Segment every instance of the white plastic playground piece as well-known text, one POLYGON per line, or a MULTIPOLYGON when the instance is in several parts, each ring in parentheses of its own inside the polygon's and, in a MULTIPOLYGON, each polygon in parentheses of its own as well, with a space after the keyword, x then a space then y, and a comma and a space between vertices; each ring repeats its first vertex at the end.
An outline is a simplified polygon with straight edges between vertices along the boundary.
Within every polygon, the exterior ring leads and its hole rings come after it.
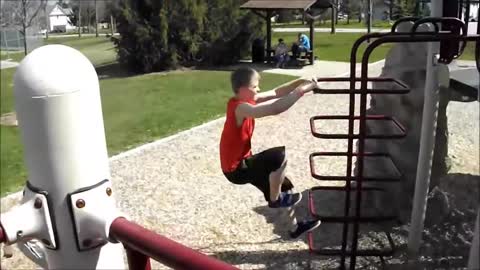
MULTIPOLYGON (((28 189, 37 193, 43 193, 46 197, 55 236, 56 247, 44 248, 48 269, 124 269, 123 250, 121 244, 107 243, 85 250, 78 246, 77 239, 85 243, 98 243, 98 237, 104 238, 113 217, 118 216, 111 189, 107 193, 104 184, 109 184, 110 175, 99 88, 98 78, 95 69, 86 57, 76 50, 62 45, 47 45, 32 51, 20 64, 14 77, 16 110, 23 145, 28 176, 28 189), (98 205, 103 207, 89 208, 82 212, 71 210, 71 202, 78 208, 98 205), (88 189, 88 196, 81 197, 88 189)), ((15 230, 9 227, 10 221, 1 217, 6 231, 15 230)), ((21 218, 14 211, 14 207, 12 217, 21 218)))

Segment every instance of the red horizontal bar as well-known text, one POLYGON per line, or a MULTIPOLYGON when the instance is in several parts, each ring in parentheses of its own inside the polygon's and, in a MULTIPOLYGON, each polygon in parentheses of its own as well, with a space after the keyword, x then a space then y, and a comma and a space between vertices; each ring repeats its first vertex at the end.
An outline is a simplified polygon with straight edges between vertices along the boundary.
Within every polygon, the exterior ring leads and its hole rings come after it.
POLYGON ((238 269, 238 268, 216 259, 208 256, 183 245, 158 234, 124 218, 117 218, 112 224, 110 228, 110 236, 128 247, 152 258, 157 261, 175 269, 196 270, 218 269, 220 270, 229 269, 238 269))
MULTIPOLYGON (((404 94, 410 92, 409 87, 403 82, 394 78, 378 77, 370 77, 366 78, 367 82, 379 82, 392 83, 392 85, 399 86, 399 89, 366 89, 365 91, 356 88, 352 90, 351 88, 346 89, 342 88, 341 89, 329 88, 317 88, 312 91, 316 94, 347 94, 354 93, 361 94, 359 93, 376 94, 404 94)), ((320 77, 316 79, 319 82, 352 82, 352 78, 348 77, 320 77)), ((359 77, 354 78, 354 82, 361 82, 363 78, 359 77)))
MULTIPOLYGON (((318 116, 314 116, 310 118, 310 127, 312 135, 318 138, 329 139, 344 139, 351 138, 355 139, 360 138, 360 134, 332 133, 320 133, 316 131, 317 128, 314 121, 319 120, 359 120, 361 116, 337 115, 320 115, 318 116)), ((389 121, 395 125, 397 129, 401 132, 397 134, 371 134, 365 135, 365 139, 395 139, 402 138, 406 136, 406 130, 401 123, 400 123, 394 118, 390 116, 380 115, 366 115, 365 119, 374 121, 381 120, 389 121)))

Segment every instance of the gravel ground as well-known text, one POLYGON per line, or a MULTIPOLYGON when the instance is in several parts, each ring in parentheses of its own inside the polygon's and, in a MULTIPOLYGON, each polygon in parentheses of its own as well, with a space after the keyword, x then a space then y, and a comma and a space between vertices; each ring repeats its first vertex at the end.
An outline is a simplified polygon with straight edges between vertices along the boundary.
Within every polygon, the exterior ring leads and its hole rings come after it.
MULTIPOLYGON (((110 164, 115 195, 119 206, 131 219, 159 233, 193 248, 231 263, 242 269, 329 269, 336 264, 331 258, 314 256, 309 254, 305 236, 295 240, 288 239, 288 219, 285 211, 266 208, 261 193, 249 185, 241 186, 230 184, 223 176, 220 170, 218 144, 224 120, 220 119, 207 125, 152 145, 132 155, 113 158, 110 164)), ((307 217, 307 189, 320 184, 309 175, 308 155, 316 151, 346 151, 346 144, 340 141, 315 139, 310 133, 309 118, 314 115, 325 114, 348 114, 348 98, 342 95, 307 95, 290 110, 278 116, 258 119, 252 147, 255 152, 285 144, 289 161, 287 173, 296 185, 296 190, 302 193, 304 198, 297 208, 297 220, 307 217)), ((452 154, 456 155, 456 168, 463 173, 478 174, 478 120, 478 104, 464 104, 452 104, 449 114, 456 122, 451 127, 452 154), (471 164, 466 171, 462 168, 468 160, 471 164), (477 116, 477 118, 467 118, 459 113, 477 116), (468 131, 464 126, 464 120, 470 124, 468 131)), ((325 246, 338 244, 339 228, 323 223, 315 233, 315 239, 325 246)), ((32 265, 19 252, 11 259, 2 259, 2 269, 31 269, 32 265)), ((341 202, 334 196, 325 195, 318 199, 315 207, 332 211, 341 207, 341 202)), ((317 170, 343 172, 345 160, 335 159, 328 162, 319 163, 317 170)), ((330 124, 327 131, 343 130, 346 124, 336 121, 330 124)), ((7 210, 15 201, 14 197, 2 199, 2 212, 7 210)), ((361 262, 363 266, 377 267, 378 260, 361 262)), ((154 261, 151 268, 158 269, 168 269, 154 261)), ((372 68, 372 75, 380 74, 380 67, 372 68)), ((404 241, 401 231, 396 236, 397 240, 404 241)))

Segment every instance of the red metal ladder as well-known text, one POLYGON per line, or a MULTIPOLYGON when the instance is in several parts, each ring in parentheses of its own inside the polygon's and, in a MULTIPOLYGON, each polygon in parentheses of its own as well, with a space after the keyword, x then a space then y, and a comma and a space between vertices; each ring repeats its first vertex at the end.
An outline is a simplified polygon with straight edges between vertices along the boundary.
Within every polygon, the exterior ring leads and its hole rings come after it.
MULTIPOLYGON (((380 45, 386 43, 421 42, 445 42, 475 40, 479 39, 480 35, 467 36, 463 22, 456 18, 427 18, 421 19, 413 17, 401 19, 395 23, 390 33, 372 33, 359 38, 352 47, 350 62, 351 66, 350 77, 338 78, 317 78, 322 82, 350 82, 349 89, 315 89, 314 94, 349 94, 349 115, 327 115, 313 116, 310 120, 311 133, 314 137, 322 139, 346 139, 348 143, 347 151, 341 152, 315 152, 310 155, 310 168, 312 177, 321 181, 344 181, 346 186, 315 186, 309 190, 309 210, 312 216, 326 223, 339 223, 343 225, 341 249, 317 248, 314 242, 313 232, 309 232, 308 239, 310 251, 315 254, 341 257, 340 267, 344 270, 346 257, 350 256, 350 269, 355 269, 356 256, 379 256, 383 261, 382 257, 394 255, 395 249, 395 244, 389 232, 385 232, 390 247, 381 249, 358 249, 359 223, 372 223, 395 222, 398 218, 394 215, 361 216, 362 193, 366 192, 385 192, 382 188, 362 187, 363 182, 369 182, 376 181, 394 183, 402 180, 402 174, 398 169, 388 153, 377 152, 371 153, 365 152, 365 140, 400 139, 406 136, 406 131, 402 124, 392 116, 378 115, 366 115, 367 94, 406 94, 411 90, 402 82, 392 78, 368 78, 368 60, 373 50, 380 45), (319 214, 315 206, 315 192, 330 191, 345 193, 344 211, 343 215, 328 216, 319 214), (329 175, 324 172, 319 172, 315 167, 315 157, 338 157, 347 157, 346 175, 329 175), (364 160, 369 159, 382 159, 389 159, 393 173, 385 175, 373 174, 364 170, 364 160), (348 120, 348 133, 323 133, 318 131, 318 123, 329 120, 348 120), (374 133, 366 130, 366 121, 387 121, 396 128, 396 132, 390 134, 374 133), (362 56, 361 77, 356 77, 356 55, 361 43, 372 40, 362 56), (400 22, 411 21, 414 25, 410 33, 399 33, 395 31, 400 22), (371 89, 367 87, 369 82, 381 82, 396 86, 392 89, 371 89), (433 23, 436 32, 416 32, 418 26, 425 23, 433 23), (359 115, 355 115, 355 95, 360 95, 360 110, 359 115), (349 225, 353 225, 353 232, 350 250, 347 249, 349 225), (448 25, 447 32, 442 32, 436 23, 448 25), (352 170, 354 156, 357 163, 357 173, 353 175, 352 170), (353 143, 354 139, 358 140, 358 151, 353 152, 353 143), (355 121, 359 121, 359 132, 354 132, 355 121), (355 203, 352 204, 352 192, 355 192, 355 203), (354 214, 349 212, 354 207, 354 214), (360 88, 355 87, 360 82, 360 88), (352 181, 356 184, 353 188, 352 181)), ((460 56, 461 52, 453 56, 460 56)))

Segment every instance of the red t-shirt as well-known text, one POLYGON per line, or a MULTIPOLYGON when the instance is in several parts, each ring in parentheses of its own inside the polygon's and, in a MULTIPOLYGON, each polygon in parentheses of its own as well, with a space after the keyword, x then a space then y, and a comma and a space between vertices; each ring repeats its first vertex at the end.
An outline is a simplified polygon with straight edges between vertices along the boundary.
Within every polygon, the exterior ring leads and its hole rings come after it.
MULTIPOLYGON (((245 102, 232 97, 228 102, 227 106, 226 119, 220 142, 220 155, 221 167, 223 172, 230 172, 234 171, 243 159, 252 155, 251 148, 251 139, 253 134, 255 123, 254 118, 245 118, 239 128, 236 123, 235 111, 238 105, 245 102)), ((256 101, 249 101, 247 102, 254 105, 256 101)))

